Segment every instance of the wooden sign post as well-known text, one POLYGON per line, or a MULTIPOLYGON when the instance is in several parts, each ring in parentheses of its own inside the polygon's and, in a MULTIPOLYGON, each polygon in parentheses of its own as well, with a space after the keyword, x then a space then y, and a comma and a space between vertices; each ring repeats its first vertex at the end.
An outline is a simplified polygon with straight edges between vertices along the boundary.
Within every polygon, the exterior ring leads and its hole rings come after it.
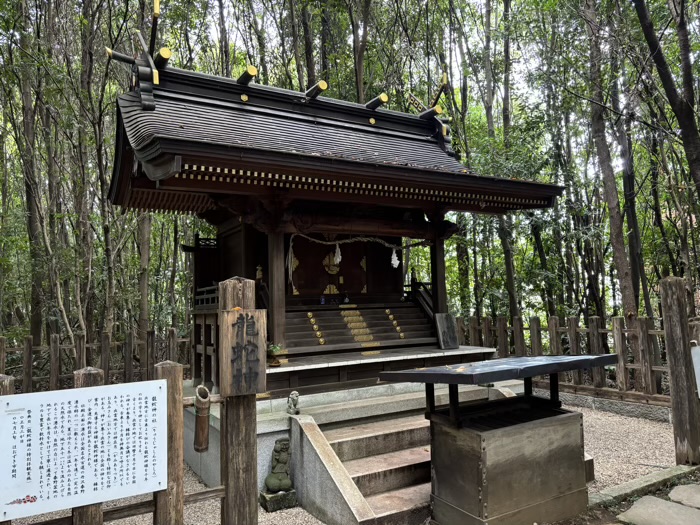
POLYGON ((256 393, 266 391, 266 342, 267 328, 265 310, 255 310, 255 281, 236 277, 219 283, 219 335, 218 354, 220 377, 220 391, 224 401, 221 411, 221 482, 225 487, 225 495, 221 507, 221 521, 223 525, 258 523, 257 437, 256 416, 256 393))
POLYGON ((686 306, 684 278, 670 277, 661 280, 660 287, 666 347, 669 369, 669 377, 672 411, 672 420, 675 440, 676 460, 677 464, 686 464, 695 465, 700 464, 700 401, 695 392, 696 385, 690 347, 689 326, 686 306))

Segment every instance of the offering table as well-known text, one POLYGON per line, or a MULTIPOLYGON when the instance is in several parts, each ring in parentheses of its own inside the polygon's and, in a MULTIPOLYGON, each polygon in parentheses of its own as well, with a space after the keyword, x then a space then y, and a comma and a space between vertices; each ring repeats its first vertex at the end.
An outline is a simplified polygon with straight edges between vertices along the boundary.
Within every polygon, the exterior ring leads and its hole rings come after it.
POLYGON ((530 525, 536 522, 552 522, 573 517, 587 509, 588 497, 585 478, 582 414, 562 409, 558 391, 558 374, 562 372, 615 364, 618 356, 612 354, 589 356, 554 356, 520 357, 411 370, 382 372, 379 379, 387 381, 425 383, 427 407, 426 417, 431 423, 432 488, 431 493, 432 521, 433 525, 530 525), (524 379, 524 395, 499 400, 459 405, 458 385, 478 385, 513 379, 524 379), (533 396, 532 377, 548 375, 550 379, 550 399, 533 396), (449 406, 435 407, 434 384, 448 384, 449 406))

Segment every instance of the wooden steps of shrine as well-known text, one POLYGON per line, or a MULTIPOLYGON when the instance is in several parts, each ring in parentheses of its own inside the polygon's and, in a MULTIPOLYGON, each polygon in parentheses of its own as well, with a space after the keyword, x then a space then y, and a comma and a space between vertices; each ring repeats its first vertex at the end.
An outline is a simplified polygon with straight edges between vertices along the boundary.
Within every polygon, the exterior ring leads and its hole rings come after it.
POLYGON ((437 343, 433 323, 419 307, 410 302, 355 305, 314 305, 301 309, 297 307, 286 312, 286 350, 288 354, 304 354, 327 353, 345 350, 374 348, 388 346, 406 346, 432 344, 437 343))

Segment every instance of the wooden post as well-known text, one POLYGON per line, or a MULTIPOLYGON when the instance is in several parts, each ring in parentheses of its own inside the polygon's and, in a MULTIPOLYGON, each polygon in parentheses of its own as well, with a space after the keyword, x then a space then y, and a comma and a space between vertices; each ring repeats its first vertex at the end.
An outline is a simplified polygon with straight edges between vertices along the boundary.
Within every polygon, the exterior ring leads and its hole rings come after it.
MULTIPOLYGON (((5 375, 2 373, 0 373, 0 396, 13 395, 15 390, 14 383, 14 377, 12 376, 5 375)), ((0 521, 0 525, 11 525, 11 521, 0 521)), ((1 358, 5 356, 0 355, 1 358)), ((1 349, 4 350, 4 347, 1 349)))
POLYGON ((549 342, 550 348, 550 355, 562 355, 561 342, 561 338, 559 333, 560 323, 558 316, 553 316, 548 319, 549 342))
MULTIPOLYGON (((243 524, 257 524, 258 520, 257 442, 256 417, 256 394, 225 397, 221 409, 220 455, 221 475, 221 483, 225 488, 225 496, 221 502, 221 523, 226 525, 243 524)), ((236 308, 251 310, 255 308, 255 281, 239 278, 233 278, 219 283, 219 316, 222 312, 236 308)), ((222 345, 228 343, 220 341, 222 345)))
MULTIPOLYGON (((579 335, 578 331, 579 323, 579 318, 576 316, 571 316, 568 319, 567 333, 568 332, 570 348, 570 355, 580 355, 581 351, 579 341, 579 335)), ((572 382, 579 385, 583 382, 581 370, 572 371, 572 382)))
POLYGON ((618 357, 618 361, 616 367, 616 376, 618 389, 621 391, 627 391, 629 383, 629 372, 626 366, 627 362, 627 351, 626 342, 623 331, 624 327, 624 317, 614 317, 612 320, 613 342, 615 351, 618 357))
MULTIPOLYGON (((102 525, 103 521, 103 513, 100 503, 72 508, 73 525, 102 525)), ((101 386, 104 384, 104 374, 102 370, 90 367, 86 367, 74 372, 74 387, 79 388, 101 386)))
POLYGON ((50 365, 49 386, 49 390, 58 390, 60 387, 59 381, 60 377, 60 343, 58 334, 52 334, 50 337, 50 365))
POLYGON ((446 275, 445 272, 445 255, 444 240, 437 234, 430 248, 431 268, 432 290, 433 307, 434 313, 447 313, 446 275))
POLYGON ((465 345, 470 344, 467 338, 467 329, 465 324, 464 317, 460 316, 456 318, 457 337, 459 345, 465 345))
POLYGON ((688 322, 684 279, 676 277, 662 279, 660 287, 665 339, 669 370, 669 377, 676 456, 676 464, 700 464, 700 400, 698 394, 690 348, 689 324, 688 322))
POLYGON ((541 327, 539 317, 534 316, 530 318, 529 323, 530 341, 531 343, 532 355, 537 356, 542 356, 542 350, 541 327))
POLYGON ((513 319, 513 337, 514 341, 515 355, 519 357, 527 355, 526 354, 525 342, 524 337, 524 330, 522 318, 519 316, 515 316, 513 319))
POLYGON ((509 349, 509 342, 507 326, 508 321, 507 317, 499 316, 497 319, 496 327, 497 333, 498 355, 500 358, 504 358, 509 357, 510 352, 509 349))
POLYGON ((133 382, 133 360, 135 339, 135 335, 133 331, 129 331, 125 342, 123 346, 124 364, 124 382, 126 383, 133 382))
POLYGON ((183 525, 184 521, 184 421, 183 398, 183 366, 172 361, 165 361, 154 366, 155 378, 167 380, 167 489, 154 493, 155 507, 153 524, 158 525, 183 525))
POLYGON ((79 370, 88 366, 87 358, 85 334, 81 332, 75 333, 76 359, 74 365, 74 371, 79 370))
POLYGON ((14 394, 15 389, 14 384, 14 377, 8 375, 0 374, 0 394, 1 396, 14 394))
POLYGON ((639 351, 639 368, 635 377, 636 381, 641 383, 641 391, 647 394, 655 394, 656 392, 652 367, 653 357, 653 351, 650 339, 649 330, 653 328, 651 319, 644 317, 640 317, 636 319, 636 331, 638 339, 639 351))
MULTIPOLYGON (((595 355, 599 355, 603 353, 602 348, 601 331, 601 318, 597 316, 591 316, 589 319, 589 344, 590 354, 595 355)), ((594 367, 591 371, 594 386, 600 388, 606 386, 605 377, 605 369, 602 367, 594 367)))
POLYGON ((175 362, 179 362, 178 357, 177 336, 177 332, 176 328, 172 327, 168 330, 168 360, 175 362))
POLYGON ((31 393, 33 390, 33 381, 32 377, 33 373, 33 340, 31 336, 27 336, 25 339, 23 358, 23 370, 22 393, 31 393))
POLYGON ((270 319, 271 327, 270 334, 271 342, 279 345, 285 349, 286 299, 286 285, 284 233, 280 232, 273 232, 268 234, 268 260, 270 288, 269 292, 270 298, 270 319))
POLYGON ((480 346, 481 342, 480 343, 479 330, 479 325, 477 317, 471 316, 469 319, 469 344, 472 346, 480 346))
POLYGON ((101 335, 100 348, 100 356, 101 368, 104 372, 105 384, 110 385, 110 368, 111 346, 111 339, 109 333, 103 331, 101 335))
MULTIPOLYGON (((662 365, 661 349, 658 336, 651 333, 649 333, 650 356, 651 364, 653 366, 662 365)), ((654 392, 661 393, 663 386, 662 382, 663 376, 662 372, 653 371, 652 367, 652 377, 654 382, 654 392)), ((654 319, 650 317, 649 322, 649 330, 656 330, 654 319)))
POLYGON ((194 450, 197 452, 206 452, 209 447, 210 408, 210 402, 211 402, 209 390, 203 385, 199 385, 195 391, 195 420, 194 443, 194 450))
POLYGON ((223 376, 219 366, 221 358, 220 353, 220 342, 221 316, 219 313, 218 317, 212 317, 212 322, 210 326, 211 342, 210 371, 211 385, 212 383, 211 392, 215 394, 219 394, 220 378, 223 376))
POLYGON ((4 337, 0 337, 0 375, 4 375, 6 367, 6 340, 4 337))
POLYGON ((492 321, 490 317, 483 317, 483 338, 484 346, 491 349, 494 345, 494 341, 492 329, 492 321))

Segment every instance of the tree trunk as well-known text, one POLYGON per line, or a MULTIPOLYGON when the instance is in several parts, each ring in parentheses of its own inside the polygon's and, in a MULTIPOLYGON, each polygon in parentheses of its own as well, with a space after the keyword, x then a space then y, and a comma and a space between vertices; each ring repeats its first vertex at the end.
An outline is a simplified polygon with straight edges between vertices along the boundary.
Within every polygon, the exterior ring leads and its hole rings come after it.
POLYGON ((225 77, 231 77, 231 70, 230 49, 228 33, 225 16, 224 0, 217 0, 219 13, 218 26, 219 24, 219 34, 220 58, 221 68, 220 66, 221 75, 225 77))
POLYGON ((371 0, 360 0, 359 11, 358 17, 354 3, 359 0, 347 0, 348 2, 348 7, 353 37, 353 51, 357 102, 360 104, 365 104, 364 68, 365 60, 365 52, 367 47, 369 32, 370 10, 371 0))
POLYGON ((635 8, 643 33, 663 87, 681 130, 681 136, 691 178, 695 185, 698 196, 700 198, 700 132, 697 125, 694 106, 695 102, 692 66, 686 16, 686 2, 679 2, 680 11, 674 14, 679 45, 682 77, 682 95, 678 90, 673 74, 666 60, 665 55, 655 31, 645 0, 633 0, 635 8))
POLYGON ((331 28, 329 0, 322 0, 321 7, 321 78, 328 82, 330 77, 330 62, 331 28))
POLYGON ((608 207, 610 223, 610 239, 613 251, 613 259, 617 273, 625 317, 629 320, 637 317, 637 306, 635 299, 630 264, 624 242, 624 227, 617 189, 615 173, 613 167, 609 147, 605 134, 605 121, 603 111, 603 98, 601 72, 600 66, 602 58, 600 43, 600 27, 597 19, 596 0, 585 0, 584 15, 590 42, 590 84, 592 92, 591 99, 591 122, 592 134, 602 175, 604 188, 604 198, 608 207))
POLYGON ((470 305, 469 296, 469 278, 470 262, 468 242, 468 224, 466 214, 460 212, 457 217, 457 225, 459 229, 459 233, 456 237, 456 246, 458 270, 459 281, 460 311, 462 315, 469 316, 469 309, 470 305))
POLYGON ((140 299, 139 304, 138 337, 141 341, 146 341, 146 335, 149 329, 149 276, 150 254, 151 228, 151 218, 150 214, 146 212, 139 217, 138 230, 138 245, 140 256, 139 287, 139 295, 140 299))
POLYGON ((22 29, 20 29, 20 41, 21 55, 20 79, 23 131, 23 140, 21 155, 24 179, 24 186, 27 211, 27 227, 31 265, 30 318, 30 332, 34 345, 40 345, 42 337, 43 313, 43 282, 40 217, 39 188, 36 177, 35 156, 36 135, 35 130, 35 111, 33 91, 34 80, 32 72, 32 59, 30 52, 33 46, 29 36, 34 34, 28 0, 23 0, 21 4, 22 20, 22 29))
POLYGON ((289 12, 292 37, 292 46, 297 75, 299 90, 301 92, 305 91, 304 86, 305 86, 304 79, 304 66, 301 59, 299 31, 299 24, 297 18, 297 9, 295 0, 289 0, 289 12))
POLYGON ((302 9, 301 18, 304 37, 304 45, 307 79, 307 89, 316 84, 317 83, 316 70, 316 66, 314 56, 313 41, 312 22, 307 0, 302 0, 302 9))
POLYGON ((169 286, 169 299, 171 311, 171 327, 178 327, 177 308, 175 286, 176 277, 178 269, 179 239, 178 225, 179 221, 178 217, 176 215, 173 219, 173 249, 171 262, 169 286))

